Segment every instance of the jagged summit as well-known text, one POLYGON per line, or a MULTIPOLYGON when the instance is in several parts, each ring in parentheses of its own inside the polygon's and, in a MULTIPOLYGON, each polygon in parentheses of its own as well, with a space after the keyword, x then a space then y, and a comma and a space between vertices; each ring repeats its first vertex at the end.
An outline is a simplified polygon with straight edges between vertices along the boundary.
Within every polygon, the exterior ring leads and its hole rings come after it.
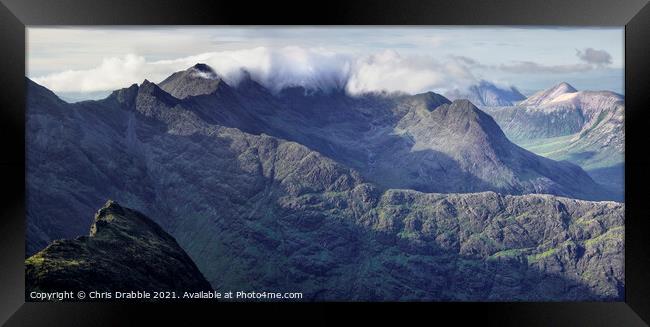
POLYGON ((415 101, 420 102, 430 111, 444 104, 449 104, 452 102, 445 97, 439 94, 432 92, 424 92, 426 93, 417 94, 410 97, 415 101))
POLYGON ((479 115, 481 114, 485 115, 486 114, 473 104, 470 100, 466 99, 458 99, 446 103, 446 104, 441 105, 441 108, 447 108, 452 112, 467 114, 479 115))
POLYGON ((190 74, 191 77, 196 78, 214 80, 221 79, 219 75, 209 66, 205 64, 199 63, 198 63, 193 66, 187 69, 187 70, 190 74))
POLYGON ((155 236, 162 238, 171 243, 175 243, 175 240, 164 231, 160 226, 144 215, 138 212, 122 206, 112 199, 108 199, 106 203, 98 210, 95 216, 93 224, 90 229, 90 237, 96 237, 107 229, 118 229, 122 231, 134 230, 141 231, 147 231, 157 235, 155 236))
MULTIPOLYGON (((476 132, 496 140, 494 143, 500 144, 509 143, 495 121, 487 114, 479 109, 470 101, 466 99, 458 99, 448 104, 444 104, 439 107, 441 117, 437 120, 445 122, 445 127, 454 131, 468 131, 474 129, 476 132)), ((471 142, 478 142, 474 138, 471 142)))
POLYGON ((188 69, 193 69, 199 71, 209 73, 214 71, 211 67, 206 64, 202 63, 198 63, 196 64, 190 68, 188 69))
POLYGON ((134 291, 138 290, 161 291, 208 291, 213 289, 188 255, 178 244, 175 239, 149 218, 137 211, 121 206, 116 201, 108 200, 102 208, 98 210, 88 236, 82 236, 72 240, 57 240, 25 261, 26 269, 27 291, 41 290, 40 291, 85 290, 91 285, 96 291, 134 291))
POLYGON ((228 88, 228 86, 222 79, 209 65, 198 63, 193 66, 183 71, 175 72, 159 84, 161 88, 175 97, 181 99, 193 96, 205 95, 213 93, 223 88, 228 88))
POLYGON ((554 89, 562 91, 564 93, 568 93, 577 92, 577 88, 576 90, 573 86, 566 82, 560 82, 552 89, 554 89))
POLYGON ((108 105, 115 104, 122 109, 131 110, 137 110, 147 115, 152 113, 151 109, 163 106, 172 106, 178 103, 179 100, 162 89, 156 84, 146 79, 139 85, 137 84, 133 84, 127 88, 125 88, 113 91, 106 99, 100 101, 108 105))
POLYGON ((140 85, 138 89, 137 97, 142 99, 147 98, 151 99, 152 98, 156 100, 156 101, 160 101, 170 105, 177 103, 179 101, 176 97, 171 94, 166 90, 164 90, 161 86, 149 81, 150 80, 145 79, 140 85))
POLYGON ((158 86, 154 83, 149 81, 148 79, 144 79, 142 83, 140 85, 140 91, 151 91, 155 90, 158 86))

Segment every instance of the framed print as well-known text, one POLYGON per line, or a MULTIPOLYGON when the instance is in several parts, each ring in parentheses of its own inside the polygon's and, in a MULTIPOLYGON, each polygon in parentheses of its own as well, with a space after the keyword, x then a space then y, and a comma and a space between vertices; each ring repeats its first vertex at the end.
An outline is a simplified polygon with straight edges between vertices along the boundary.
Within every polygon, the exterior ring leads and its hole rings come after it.
POLYGON ((3 317, 8 325, 89 324, 123 325, 156 317, 168 322, 172 305, 195 316, 239 308, 319 310, 322 305, 338 311, 360 305, 371 310, 393 303, 405 310, 430 310, 451 316, 453 310, 473 310, 482 323, 501 325, 645 325, 649 319, 650 291, 646 278, 648 225, 643 208, 647 173, 644 147, 648 80, 648 7, 645 2, 479 2, 327 3, 318 11, 289 12, 284 4, 266 4, 254 8, 224 2, 2 1, 3 72, 2 169, 7 195, 3 197, 3 317))

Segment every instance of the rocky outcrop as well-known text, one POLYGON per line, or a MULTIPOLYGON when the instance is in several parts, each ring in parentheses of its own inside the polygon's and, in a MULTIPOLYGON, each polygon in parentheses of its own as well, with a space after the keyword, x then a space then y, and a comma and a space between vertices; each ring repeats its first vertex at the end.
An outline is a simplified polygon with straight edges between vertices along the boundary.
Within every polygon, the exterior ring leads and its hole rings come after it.
POLYGON ((147 217, 136 211, 122 207, 110 199, 96 214, 88 236, 81 236, 73 240, 56 240, 41 251, 27 258, 25 262, 26 280, 26 293, 37 291, 53 292, 60 291, 121 291, 125 292, 136 291, 176 291, 180 297, 185 292, 212 291, 211 287, 191 259, 168 233, 147 217))

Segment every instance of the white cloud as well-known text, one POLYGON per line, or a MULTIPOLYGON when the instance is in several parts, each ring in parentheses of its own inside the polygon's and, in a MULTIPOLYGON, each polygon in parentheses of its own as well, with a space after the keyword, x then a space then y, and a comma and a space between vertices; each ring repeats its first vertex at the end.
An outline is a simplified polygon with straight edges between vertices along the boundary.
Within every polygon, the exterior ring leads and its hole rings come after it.
POLYGON ((457 61, 450 61, 441 63, 431 57, 423 56, 402 56, 395 51, 384 51, 384 52, 359 59, 354 63, 353 70, 347 85, 347 90, 352 94, 377 91, 419 93, 432 90, 451 89, 464 86, 476 80, 464 64, 457 61))
POLYGON ((85 92, 108 91, 121 88, 147 79, 158 83, 175 71, 183 70, 199 62, 208 64, 230 84, 237 84, 241 76, 242 69, 247 70, 253 78, 272 90, 277 91, 288 86, 300 86, 323 89, 344 88, 352 94, 379 91, 417 93, 431 90, 464 86, 476 80, 472 75, 464 62, 455 59, 442 63, 428 56, 402 56, 398 52, 389 50, 370 55, 356 55, 333 52, 323 48, 308 48, 290 46, 277 49, 262 47, 247 49, 211 52, 169 60, 147 61, 144 57, 131 54, 120 57, 105 58, 97 67, 84 70, 70 70, 34 78, 36 82, 43 85, 56 92, 85 92))
POLYGON ((88 92, 108 90, 127 86, 139 80, 139 77, 144 74, 145 58, 134 55, 127 55, 122 57, 105 58, 98 67, 86 70, 69 70, 40 77, 34 78, 36 82, 45 86, 54 91, 63 92, 88 92))
POLYGON ((623 57, 623 28, 606 29, 580 28, 445 27, 233 27, 220 26, 200 27, 127 27, 31 27, 27 29, 27 76, 45 81, 71 94, 86 90, 104 94, 113 89, 140 82, 145 78, 157 83, 173 72, 185 69, 199 62, 207 63, 229 78, 236 78, 241 66, 257 71, 254 76, 275 89, 285 84, 338 85, 354 74, 357 89, 374 88, 393 90, 422 90, 441 85, 442 80, 459 86, 473 79, 469 71, 479 79, 505 80, 527 90, 537 90, 556 80, 572 80, 579 88, 578 77, 601 89, 618 89, 622 86, 621 77, 611 78, 612 71, 622 77, 623 57), (398 67, 391 79, 368 81, 372 70, 388 71, 387 67, 398 67), (398 57, 382 62, 368 63, 369 57, 381 55, 386 50, 399 50, 398 57), (100 70, 103 61, 115 61, 120 70, 100 70), (430 61, 434 66, 420 67, 418 56, 430 61), (136 68, 129 64, 131 55, 139 59, 136 68))

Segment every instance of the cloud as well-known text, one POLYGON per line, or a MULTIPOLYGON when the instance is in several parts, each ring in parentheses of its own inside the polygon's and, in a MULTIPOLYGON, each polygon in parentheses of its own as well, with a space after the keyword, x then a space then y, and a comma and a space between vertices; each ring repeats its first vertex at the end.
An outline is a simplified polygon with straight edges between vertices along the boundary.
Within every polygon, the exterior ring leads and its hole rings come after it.
POLYGON ((347 84, 348 93, 354 94, 379 91, 394 92, 419 93, 434 90, 446 90, 468 85, 476 80, 466 65, 456 61, 440 62, 430 57, 424 56, 413 56, 405 57, 394 51, 387 50, 381 53, 358 59, 352 66, 352 72, 347 84))
POLYGON ((97 67, 83 70, 70 70, 33 78, 37 82, 56 92, 87 92, 108 91, 125 87, 131 84, 142 82, 145 78, 158 83, 174 72, 186 69, 199 62, 208 64, 230 84, 236 85, 242 77, 242 69, 248 71, 252 78, 274 91, 290 86, 300 86, 325 90, 345 88, 351 94, 379 91, 417 93, 433 90, 444 90, 468 85, 476 81, 470 70, 470 64, 455 58, 441 62, 429 56, 404 56, 395 51, 387 50, 369 55, 349 54, 329 51, 323 48, 309 48, 293 46, 278 48, 258 47, 247 49, 210 52, 169 60, 147 61, 144 57, 131 54, 120 57, 105 58, 97 67))
POLYGON ((126 86, 138 80, 141 75, 145 73, 143 69, 146 60, 143 57, 130 54, 122 57, 105 58, 97 67, 86 70, 69 70, 40 77, 34 78, 35 81, 45 86, 54 91, 65 92, 88 92, 115 89, 117 85, 126 86))
POLYGON ((584 72, 603 67, 612 63, 612 58, 610 54, 603 50, 596 50, 592 48, 586 48, 583 50, 576 50, 576 56, 584 62, 581 63, 551 65, 526 60, 520 61, 514 61, 507 63, 487 65, 469 57, 458 55, 450 56, 457 62, 461 63, 474 70, 497 70, 509 73, 522 74, 564 74, 569 73, 584 72))
POLYGON ((511 73, 524 74, 530 74, 547 73, 558 74, 580 72, 591 71, 594 67, 588 64, 576 64, 554 65, 545 65, 530 61, 519 61, 508 64, 502 64, 498 66, 498 69, 511 73))
POLYGON ((253 78, 275 92, 288 86, 299 86, 324 89, 342 88, 347 80, 350 68, 351 57, 346 55, 332 52, 319 48, 306 48, 289 46, 278 49, 273 49, 265 47, 258 47, 250 49, 214 52, 172 60, 155 62, 151 65, 162 66, 169 66, 168 73, 188 68, 198 62, 206 63, 230 84, 236 85, 242 77, 242 70, 246 70, 253 78))
POLYGON ((587 48, 583 50, 576 50, 576 56, 585 62, 598 66, 602 66, 612 64, 612 57, 607 51, 603 50, 596 50, 592 48, 587 48))
POLYGON ((592 48, 586 48, 583 50, 576 50, 576 56, 585 63, 581 63, 558 65, 546 65, 530 61, 520 61, 508 64, 500 64, 497 68, 506 72, 522 74, 529 74, 546 73, 557 74, 583 72, 603 67, 612 63, 612 57, 606 50, 596 50, 592 48))
POLYGON ((472 58, 464 56, 456 55, 455 56, 451 56, 452 59, 467 66, 472 67, 483 67, 483 65, 481 64, 476 60, 472 58))
POLYGON ((370 92, 403 92, 412 94, 430 91, 442 93, 456 89, 465 89, 483 79, 480 73, 498 71, 517 74, 560 74, 590 71, 611 63, 611 56, 605 51, 588 48, 577 52, 577 56, 585 62, 570 64, 550 65, 529 61, 518 61, 502 64, 486 65, 470 57, 454 55, 438 58, 429 55, 413 54, 405 55, 394 50, 385 50, 368 54, 337 51, 331 51, 326 48, 289 46, 275 48, 261 46, 251 48, 210 52, 167 60, 148 60, 143 56, 132 54, 119 57, 104 58, 97 67, 83 70, 68 70, 33 78, 37 82, 56 92, 94 92, 115 90, 147 79, 157 83, 177 71, 184 70, 199 62, 208 64, 231 85, 236 85, 242 77, 242 70, 248 71, 251 77, 273 91, 278 91, 289 86, 302 86, 306 88, 326 90, 344 89, 351 94, 370 92))

